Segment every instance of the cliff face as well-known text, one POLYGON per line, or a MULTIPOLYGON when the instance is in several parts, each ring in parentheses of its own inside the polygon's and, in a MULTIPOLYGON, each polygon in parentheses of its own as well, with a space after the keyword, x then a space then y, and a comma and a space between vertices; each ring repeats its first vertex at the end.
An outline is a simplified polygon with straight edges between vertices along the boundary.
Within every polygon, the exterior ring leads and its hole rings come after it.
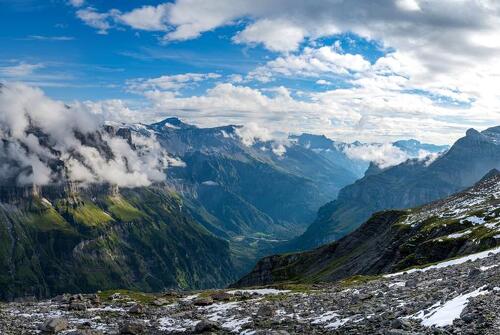
POLYGON ((375 214, 357 230, 336 242, 308 252, 273 256, 262 259, 251 273, 239 280, 234 286, 245 286, 264 285, 280 282, 310 282, 333 281, 356 275, 374 275, 401 270, 412 266, 430 263, 456 256, 492 248, 500 244, 500 175, 496 172, 489 174, 473 187, 465 191, 422 207, 409 210, 380 212, 375 214))
POLYGON ((104 185, 82 188, 75 185, 61 185, 34 189, 26 188, 3 190, 0 205, 0 300, 7 300, 20 296, 34 295, 40 297, 50 296, 65 292, 91 292, 111 288, 126 288, 147 291, 160 291, 167 288, 205 288, 225 285, 234 279, 235 274, 227 242, 215 237, 184 212, 177 196, 163 187, 155 187, 118 190, 104 185))

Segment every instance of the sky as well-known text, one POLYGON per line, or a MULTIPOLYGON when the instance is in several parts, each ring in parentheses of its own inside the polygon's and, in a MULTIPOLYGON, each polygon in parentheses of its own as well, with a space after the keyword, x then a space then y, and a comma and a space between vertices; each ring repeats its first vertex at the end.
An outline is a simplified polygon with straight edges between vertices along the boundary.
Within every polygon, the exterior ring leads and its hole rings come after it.
POLYGON ((232 124, 252 125, 251 129, 263 129, 276 135, 303 132, 323 134, 335 139, 351 142, 355 140, 382 142, 405 138, 414 138, 431 143, 448 144, 461 137, 468 128, 484 129, 500 123, 500 1, 490 0, 179 0, 169 2, 137 0, 0 0, 0 83, 20 82, 41 89, 48 97, 116 122, 153 122, 172 115, 201 126, 232 124))

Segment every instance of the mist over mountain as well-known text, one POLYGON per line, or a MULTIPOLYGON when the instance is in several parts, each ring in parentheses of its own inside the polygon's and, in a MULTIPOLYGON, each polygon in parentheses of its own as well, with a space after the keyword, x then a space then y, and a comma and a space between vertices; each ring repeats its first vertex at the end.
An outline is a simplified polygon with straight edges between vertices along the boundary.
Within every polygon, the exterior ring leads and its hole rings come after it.
POLYGON ((44 185, 66 181, 72 181, 84 183, 110 183, 120 186, 145 186, 164 180, 164 170, 167 165, 167 155, 156 143, 153 138, 136 137, 132 146, 130 134, 125 130, 116 132, 111 128, 103 128, 103 119, 84 110, 73 108, 45 96, 41 90, 19 84, 0 85, 0 138, 2 142, 0 148, 0 184, 34 185, 44 185))

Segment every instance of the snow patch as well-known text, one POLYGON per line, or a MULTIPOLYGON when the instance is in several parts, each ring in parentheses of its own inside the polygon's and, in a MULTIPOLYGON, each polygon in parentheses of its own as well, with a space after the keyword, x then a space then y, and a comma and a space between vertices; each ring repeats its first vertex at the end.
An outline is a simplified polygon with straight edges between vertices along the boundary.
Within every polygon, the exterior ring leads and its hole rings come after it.
POLYGON ((452 324, 455 319, 459 318, 461 313, 467 305, 469 299, 481 295, 487 294, 489 292, 481 287, 474 291, 466 294, 460 295, 448 301, 442 305, 439 302, 431 306, 430 310, 425 311, 425 310, 419 312, 413 317, 421 320, 422 325, 429 327, 433 326, 442 327, 452 324))
POLYGON ((338 317, 339 315, 338 313, 331 311, 327 311, 329 312, 326 312, 317 317, 310 319, 312 320, 311 324, 323 324, 329 321, 338 317))
POLYGON ((238 332, 241 330, 242 326, 250 322, 252 318, 248 317, 246 317, 242 319, 231 318, 227 321, 222 324, 222 328, 227 329, 230 331, 234 332, 238 332))
POLYGON ((229 291, 226 293, 231 294, 235 294, 238 292, 251 294, 264 295, 274 295, 284 293, 288 293, 292 291, 288 290, 268 289, 248 289, 246 290, 235 290, 229 291))
POLYGON ((458 233, 450 234, 446 237, 449 238, 450 238, 454 239, 462 237, 471 233, 473 231, 469 230, 466 230, 466 231, 458 233))
POLYGON ((473 224, 473 225, 477 225, 484 224, 485 222, 484 218, 483 218, 476 216, 470 216, 461 220, 461 223, 465 223, 463 222, 467 221, 473 224))
POLYGON ((350 321, 351 318, 343 318, 345 319, 340 319, 326 325, 325 328, 332 329, 336 329, 340 327, 349 321, 350 321))

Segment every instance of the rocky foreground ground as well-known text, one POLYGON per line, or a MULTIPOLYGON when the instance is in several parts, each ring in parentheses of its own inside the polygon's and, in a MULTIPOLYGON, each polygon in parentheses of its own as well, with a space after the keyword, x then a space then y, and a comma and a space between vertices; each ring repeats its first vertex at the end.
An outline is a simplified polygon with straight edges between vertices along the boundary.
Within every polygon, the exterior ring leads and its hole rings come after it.
POLYGON ((500 334, 500 247, 493 250, 446 262, 423 269, 374 278, 354 278, 335 284, 313 285, 291 285, 287 287, 246 290, 205 291, 201 292, 169 292, 152 295, 123 291, 103 292, 93 295, 63 295, 44 301, 29 301, 0 304, 0 331, 1 335, 52 333, 80 335, 105 334, 175 334, 179 333, 254 334, 500 334))

